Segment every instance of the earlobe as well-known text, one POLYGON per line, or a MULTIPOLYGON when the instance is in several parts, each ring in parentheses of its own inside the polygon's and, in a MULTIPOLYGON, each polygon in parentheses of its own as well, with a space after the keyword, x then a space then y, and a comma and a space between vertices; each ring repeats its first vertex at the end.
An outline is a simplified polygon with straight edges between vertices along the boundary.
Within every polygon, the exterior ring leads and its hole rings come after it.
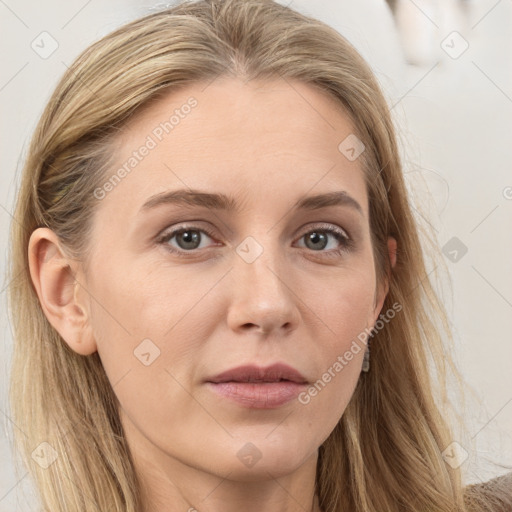
POLYGON ((97 350, 90 323, 89 309, 86 303, 82 303, 77 292, 79 285, 75 277, 78 271, 76 264, 66 254, 56 234, 48 228, 37 228, 32 234, 29 241, 28 252, 30 275, 44 313, 50 323, 58 332, 71 349, 82 355, 90 355, 97 350))

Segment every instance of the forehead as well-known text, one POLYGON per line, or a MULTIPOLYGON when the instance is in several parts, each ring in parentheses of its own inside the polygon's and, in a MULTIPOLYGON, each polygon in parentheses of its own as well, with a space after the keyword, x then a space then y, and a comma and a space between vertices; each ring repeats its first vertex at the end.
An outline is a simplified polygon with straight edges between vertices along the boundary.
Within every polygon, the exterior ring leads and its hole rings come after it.
POLYGON ((359 199, 366 213, 366 189, 360 159, 350 160, 339 149, 341 142, 354 135, 354 126, 339 102, 327 93, 312 85, 286 79, 276 79, 269 81, 248 81, 220 76, 212 82, 197 82, 168 93, 150 104, 125 126, 117 142, 115 162, 110 171, 111 175, 124 167, 123 177, 104 203, 121 200, 133 207, 142 205, 149 195, 179 188, 206 189, 217 192, 222 191, 251 202, 254 195, 270 203, 278 203, 303 196, 309 191, 316 193, 344 190, 359 199))

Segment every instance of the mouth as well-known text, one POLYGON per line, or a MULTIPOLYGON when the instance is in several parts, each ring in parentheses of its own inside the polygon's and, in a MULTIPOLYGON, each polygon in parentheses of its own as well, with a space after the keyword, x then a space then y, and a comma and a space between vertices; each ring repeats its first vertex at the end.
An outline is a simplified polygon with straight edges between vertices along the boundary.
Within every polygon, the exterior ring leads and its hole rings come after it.
POLYGON ((279 407, 291 401, 305 388, 308 383, 307 379, 297 370, 290 366, 278 363, 265 368, 251 365, 237 367, 206 379, 205 383, 214 393, 230 400, 241 406, 256 409, 271 409, 279 407))

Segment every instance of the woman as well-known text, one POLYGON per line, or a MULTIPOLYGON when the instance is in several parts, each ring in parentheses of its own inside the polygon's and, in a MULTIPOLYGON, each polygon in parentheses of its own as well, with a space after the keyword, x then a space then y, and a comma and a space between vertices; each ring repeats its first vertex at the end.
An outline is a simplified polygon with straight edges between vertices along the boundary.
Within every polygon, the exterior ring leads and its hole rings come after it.
POLYGON ((427 364, 431 361, 443 388, 447 369, 455 371, 441 340, 449 338, 445 314, 429 282, 403 179, 393 128, 386 103, 368 66, 342 36, 323 24, 270 1, 210 0, 183 4, 130 23, 92 45, 74 63, 58 85, 35 132, 24 171, 13 227, 11 305, 16 344, 12 372, 11 401, 14 421, 24 432, 18 436, 19 449, 36 483, 44 510, 59 511, 272 511, 465 511, 459 461, 454 460, 454 438, 441 412, 427 364))

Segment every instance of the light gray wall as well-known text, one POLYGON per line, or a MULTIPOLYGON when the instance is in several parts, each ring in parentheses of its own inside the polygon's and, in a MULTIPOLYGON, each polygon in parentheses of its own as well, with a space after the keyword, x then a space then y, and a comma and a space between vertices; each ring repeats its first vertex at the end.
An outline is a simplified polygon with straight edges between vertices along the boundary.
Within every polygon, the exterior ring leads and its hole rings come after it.
MULTIPOLYGON (((460 439, 469 456, 462 466, 467 482, 481 481, 501 473, 488 460, 512 464, 512 342, 512 143, 512 3, 483 0, 474 3, 469 26, 464 36, 470 47, 459 57, 453 58, 465 43, 449 34, 459 27, 435 10, 422 10, 408 2, 418 30, 433 43, 433 60, 420 66, 406 66, 392 18, 381 0, 294 0, 290 6, 328 22, 348 38, 370 62, 385 89, 403 141, 406 177, 417 209, 419 222, 431 224, 445 253, 445 262, 451 275, 454 297, 443 291, 456 338, 455 357, 464 375, 480 400, 473 403, 466 419, 476 450, 460 439), (434 193, 434 199, 428 204, 426 186, 434 193)), ((64 2, 53 0, 38 3, 27 0, 0 1, 0 33, 2 37, 2 69, 0 81, 1 134, 0 139, 1 168, 0 173, 0 272, 6 269, 7 235, 21 159, 37 119, 57 80, 78 53, 90 43, 124 22, 145 13, 155 3, 148 1, 111 0, 107 2, 75 0, 64 2), (59 47, 48 57, 53 44, 59 47)), ((9 418, 7 390, 12 338, 6 315, 4 281, 1 287, 0 331, 2 335, 3 369, 0 379, 0 407, 2 426, 0 441, 0 511, 34 511, 32 489, 24 472, 15 476, 10 454, 10 439, 13 426, 9 418)))

